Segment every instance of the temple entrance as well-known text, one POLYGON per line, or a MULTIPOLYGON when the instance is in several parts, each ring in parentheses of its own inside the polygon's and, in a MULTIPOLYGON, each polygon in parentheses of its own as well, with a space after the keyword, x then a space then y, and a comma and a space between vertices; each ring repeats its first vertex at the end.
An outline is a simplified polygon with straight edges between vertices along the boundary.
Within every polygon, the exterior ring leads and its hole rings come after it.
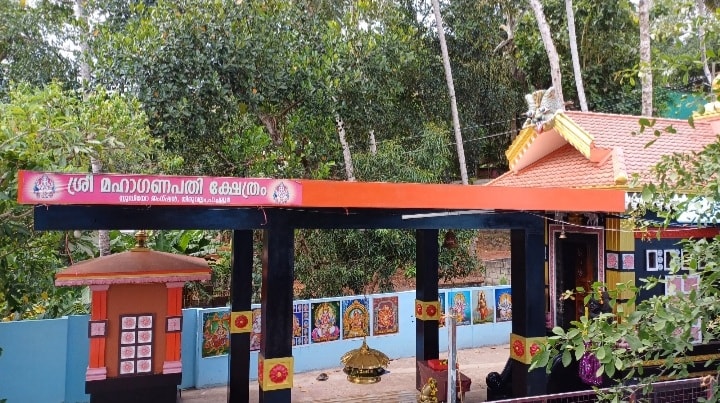
POLYGON ((585 314, 584 298, 591 289, 594 282, 601 281, 600 277, 601 257, 598 253, 601 233, 583 232, 567 232, 553 232, 554 246, 554 256, 550 270, 554 272, 554 296, 551 300, 556 309, 555 320, 555 325, 568 329, 571 322, 578 320, 585 314), (572 290, 576 292, 574 298, 562 299, 563 293, 567 290, 572 290), (578 292, 577 287, 582 287, 586 292, 578 292))

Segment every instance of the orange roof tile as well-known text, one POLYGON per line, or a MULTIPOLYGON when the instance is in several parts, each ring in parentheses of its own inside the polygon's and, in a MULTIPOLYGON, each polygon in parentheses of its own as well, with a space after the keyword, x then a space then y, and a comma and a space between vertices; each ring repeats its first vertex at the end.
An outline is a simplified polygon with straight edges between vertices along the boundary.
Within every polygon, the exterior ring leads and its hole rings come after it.
POLYGON ((574 111, 568 111, 563 113, 593 137, 593 148, 612 150, 609 156, 596 163, 592 162, 568 143, 516 172, 508 172, 487 184, 493 186, 550 187, 610 187, 627 186, 622 178, 630 179, 635 173, 648 178, 652 166, 659 162, 661 156, 679 152, 699 151, 707 145, 716 141, 717 137, 713 131, 709 120, 695 121, 695 128, 691 127, 686 120, 657 118, 653 128, 646 128, 642 134, 631 134, 640 132, 640 117, 636 116, 574 111), (654 134, 655 129, 662 131, 670 125, 677 131, 673 134, 664 133, 657 138, 654 134), (645 146, 655 139, 653 145, 645 146))
POLYGON ((160 283, 210 280, 211 271, 207 262, 202 258, 136 248, 130 251, 105 256, 80 262, 66 268, 56 273, 56 286, 77 285, 148 283, 160 283))

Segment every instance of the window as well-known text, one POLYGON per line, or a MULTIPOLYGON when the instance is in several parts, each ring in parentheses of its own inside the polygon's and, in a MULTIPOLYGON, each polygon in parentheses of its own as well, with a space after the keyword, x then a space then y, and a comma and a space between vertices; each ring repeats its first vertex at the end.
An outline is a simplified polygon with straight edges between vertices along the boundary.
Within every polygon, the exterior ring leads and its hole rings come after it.
MULTIPOLYGON (((682 251, 679 249, 648 249, 646 252, 646 271, 670 271, 673 263, 677 259, 682 259, 682 251)), ((682 265, 681 261, 678 262, 682 265)))
POLYGON ((141 314, 137 315, 120 315, 120 348, 119 375, 123 376, 127 375, 148 374, 152 372, 153 344, 153 325, 154 319, 153 314, 141 314))

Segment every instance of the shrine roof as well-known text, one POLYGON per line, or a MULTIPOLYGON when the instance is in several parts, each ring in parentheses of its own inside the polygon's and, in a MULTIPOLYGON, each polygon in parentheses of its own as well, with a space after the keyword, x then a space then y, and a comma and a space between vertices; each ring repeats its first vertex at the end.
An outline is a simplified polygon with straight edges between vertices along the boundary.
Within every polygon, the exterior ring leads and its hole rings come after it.
POLYGON ((130 251, 105 256, 80 262, 66 268, 57 273, 55 284, 59 286, 91 285, 146 283, 164 283, 194 281, 198 280, 202 281, 210 279, 210 269, 208 263, 201 258, 163 252, 153 251, 146 248, 135 248, 130 251))
POLYGON ((553 128, 538 133, 534 126, 526 127, 512 144, 507 153, 511 170, 488 183, 492 186, 529 187, 601 188, 627 188, 629 179, 636 173, 643 179, 650 179, 651 169, 663 156, 678 152, 695 152, 716 141, 717 136, 711 119, 696 120, 693 128, 686 120, 657 118, 647 118, 655 121, 654 127, 648 127, 641 133, 640 116, 635 116, 588 112, 568 111, 556 114, 553 128), (671 126, 676 132, 671 134, 664 131, 671 126), (655 130, 662 132, 658 137, 655 130))

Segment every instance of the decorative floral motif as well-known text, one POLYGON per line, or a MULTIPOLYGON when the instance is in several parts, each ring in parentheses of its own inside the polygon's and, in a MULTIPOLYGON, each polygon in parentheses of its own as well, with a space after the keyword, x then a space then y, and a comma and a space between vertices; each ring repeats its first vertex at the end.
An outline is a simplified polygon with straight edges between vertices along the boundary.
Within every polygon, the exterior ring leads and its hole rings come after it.
POLYGON ((235 318, 235 322, 234 323, 236 328, 244 329, 247 325, 249 322, 247 315, 241 314, 235 318))
POLYGON ((512 345, 513 353, 518 357, 523 357, 525 352, 525 348, 522 341, 520 340, 515 340, 512 345))
POLYGON ((125 359, 134 358, 135 356, 135 348, 131 346, 126 346, 121 348, 121 359, 125 359))
POLYGON ((533 343, 530 347, 530 349, 529 349, 531 357, 535 356, 540 350, 541 349, 539 345, 537 343, 533 343))
POLYGON ((135 333, 133 332, 122 332, 121 339, 121 343, 124 344, 131 344, 135 343, 135 333))
POLYGON ((278 384, 284 382, 288 377, 289 372, 286 366, 281 364, 277 364, 271 368, 269 372, 269 378, 271 382, 278 384))
POLYGON ((123 374, 131 374, 135 372, 134 362, 132 361, 125 361, 121 363, 120 369, 120 373, 123 374))
POLYGON ((137 318, 128 316, 129 317, 124 317, 122 320, 122 329, 135 329, 136 325, 136 319, 137 318))
POLYGON ((106 321, 91 321, 90 323, 90 327, 89 336, 92 337, 102 337, 106 336, 106 321))
POLYGON ((138 368, 138 372, 150 372, 151 368, 151 360, 139 360, 137 364, 138 368))
POLYGON ((152 341, 152 331, 141 331, 139 332, 138 333, 138 339, 140 343, 148 343, 152 341))
POLYGON ((435 317, 437 313, 437 311, 436 307, 432 305, 428 305, 426 308, 426 315, 429 317, 435 317))
POLYGON ((139 323, 138 327, 141 328, 151 328, 152 326, 152 316, 146 315, 148 316, 140 316, 139 319, 139 323))
POLYGON ((421 303, 417 303, 416 308, 416 316, 421 316, 422 314, 423 308, 422 310, 422 305, 421 303))
POLYGON ((151 355, 152 349, 150 345, 143 345, 138 347, 138 357, 144 358, 152 356, 151 355))

